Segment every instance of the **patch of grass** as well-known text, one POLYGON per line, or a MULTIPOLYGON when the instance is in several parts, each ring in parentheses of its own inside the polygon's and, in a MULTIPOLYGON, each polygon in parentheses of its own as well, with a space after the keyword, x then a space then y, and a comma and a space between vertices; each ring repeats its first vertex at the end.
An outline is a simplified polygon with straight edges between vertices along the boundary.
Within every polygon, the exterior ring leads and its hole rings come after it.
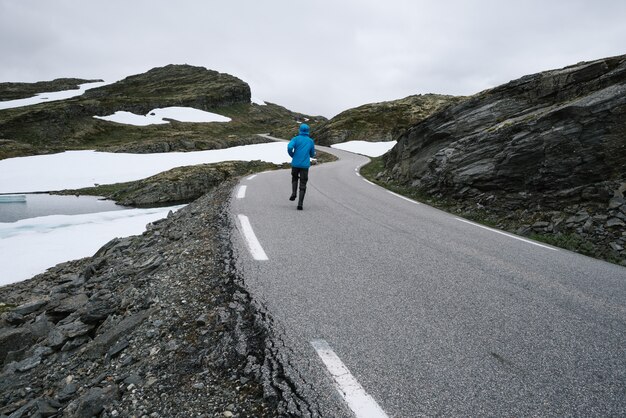
POLYGON ((332 154, 323 151, 317 150, 316 151, 316 158, 318 162, 318 164, 321 164, 331 162, 338 160, 338 158, 332 154))
POLYGON ((108 197, 121 192, 137 182, 126 182, 122 183, 119 183, 103 185, 78 189, 69 189, 58 191, 51 192, 51 194, 64 195, 74 195, 78 196, 83 195, 104 197, 108 197))
POLYGON ((382 181, 376 178, 377 175, 384 170, 384 165, 382 157, 373 157, 369 163, 360 168, 360 172, 363 176, 374 183, 394 192, 414 200, 429 204, 435 207, 445 209, 450 208, 451 204, 446 199, 438 199, 416 188, 414 188, 394 182, 382 181))
POLYGON ((13 309, 17 306, 12 304, 1 302, 0 303, 0 314, 11 311, 13 309))
POLYGON ((578 235, 573 233, 546 234, 532 233, 529 237, 534 240, 546 243, 558 247, 593 257, 597 257, 598 251, 597 246, 578 235))
POLYGON ((384 165, 382 157, 371 157, 369 163, 361 167, 360 172, 363 176, 367 178, 371 181, 375 181, 375 176, 384 170, 384 165))

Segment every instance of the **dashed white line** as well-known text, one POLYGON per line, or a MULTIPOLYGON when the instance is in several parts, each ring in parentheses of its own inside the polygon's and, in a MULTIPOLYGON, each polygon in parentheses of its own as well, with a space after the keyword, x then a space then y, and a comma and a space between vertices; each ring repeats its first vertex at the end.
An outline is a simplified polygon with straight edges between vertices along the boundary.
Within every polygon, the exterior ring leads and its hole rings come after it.
POLYGON ((311 341, 311 344, 331 374, 335 382, 335 387, 346 402, 357 418, 388 418, 388 416, 371 396, 365 392, 365 391, 325 340, 319 339, 311 341))
POLYGON ((247 216, 240 214, 239 213, 238 217, 241 227, 241 231, 244 239, 252 256, 256 260, 269 260, 256 236, 253 230, 249 220, 247 216))
POLYGON ((389 190, 387 190, 387 192, 395 196, 412 203, 418 205, 420 205, 420 203, 411 199, 396 193, 389 190))
POLYGON ((540 247, 548 249, 554 251, 558 251, 558 249, 545 245, 526 239, 507 233, 491 228, 482 225, 460 218, 455 218, 456 220, 478 227, 515 239, 521 241, 540 247))
POLYGON ((245 198, 246 191, 247 187, 246 185, 241 185, 238 189, 237 193, 236 198, 240 199, 245 198))
POLYGON ((246 178, 246 180, 251 180, 257 176, 257 174, 253 174, 255 175, 252 175, 246 178))

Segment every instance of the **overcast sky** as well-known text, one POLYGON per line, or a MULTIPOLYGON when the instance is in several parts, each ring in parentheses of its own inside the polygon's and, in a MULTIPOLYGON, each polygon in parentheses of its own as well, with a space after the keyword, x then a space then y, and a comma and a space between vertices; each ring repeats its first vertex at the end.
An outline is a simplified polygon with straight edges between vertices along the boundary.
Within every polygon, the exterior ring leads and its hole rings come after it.
POLYGON ((383 0, 311 1, 285 0, 169 0, 0 0, 0 81, 37 81, 65 77, 96 78, 114 80, 172 63, 197 65, 232 74, 249 83, 255 96, 304 113, 331 117, 343 110, 367 103, 396 99, 414 94, 437 93, 468 95, 528 74, 613 55, 626 54, 626 0, 383 0))

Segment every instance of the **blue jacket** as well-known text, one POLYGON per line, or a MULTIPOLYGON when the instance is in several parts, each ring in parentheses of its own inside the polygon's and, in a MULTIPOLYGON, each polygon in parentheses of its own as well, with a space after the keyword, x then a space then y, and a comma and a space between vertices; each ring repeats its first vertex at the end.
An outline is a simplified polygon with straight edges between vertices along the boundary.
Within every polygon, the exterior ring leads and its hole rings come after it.
POLYGON ((304 168, 308 169, 310 166, 310 159, 316 156, 314 141, 309 136, 309 126, 305 124, 301 124, 299 130, 299 135, 291 139, 288 145, 288 152, 292 159, 291 167, 300 168, 304 168))

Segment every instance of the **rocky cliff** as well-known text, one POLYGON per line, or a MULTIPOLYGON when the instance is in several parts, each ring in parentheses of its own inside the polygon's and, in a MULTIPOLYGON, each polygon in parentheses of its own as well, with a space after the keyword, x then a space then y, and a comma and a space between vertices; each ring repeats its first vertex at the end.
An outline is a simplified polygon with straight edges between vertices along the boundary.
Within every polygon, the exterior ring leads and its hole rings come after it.
POLYGON ((573 233, 595 242, 619 259, 624 258, 624 228, 626 217, 623 194, 626 188, 626 56, 617 56, 527 76, 473 96, 440 112, 413 126, 398 139, 398 143, 384 158, 384 170, 377 178, 404 185, 437 198, 449 199, 468 206, 478 205, 486 210, 512 216, 512 211, 518 211, 516 216, 527 224, 518 231, 524 233, 573 233))
POLYGON ((337 143, 354 140, 375 141, 390 141, 411 126, 423 120, 434 113, 449 105, 459 102, 462 98, 453 96, 430 94, 424 95, 414 95, 398 100, 368 104, 344 111, 312 130, 312 135, 318 144, 327 146, 337 143))

